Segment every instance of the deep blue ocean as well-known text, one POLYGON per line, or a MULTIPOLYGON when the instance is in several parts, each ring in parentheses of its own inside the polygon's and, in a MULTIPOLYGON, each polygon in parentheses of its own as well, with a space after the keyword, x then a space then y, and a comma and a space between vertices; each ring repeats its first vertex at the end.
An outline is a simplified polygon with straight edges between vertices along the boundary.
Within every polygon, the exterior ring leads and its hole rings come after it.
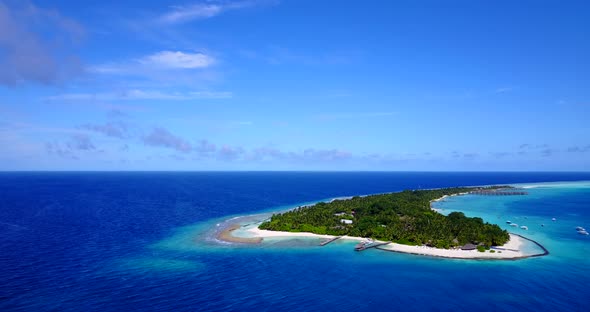
POLYGON ((575 226, 590 226, 590 173, 335 173, 291 172, 89 173, 0 173, 0 311, 335 311, 590 311, 590 237, 576 234, 575 226), (529 226, 530 230, 524 234, 544 244, 551 252, 549 256, 513 261, 451 260, 370 250, 360 253, 352 251, 354 244, 344 242, 318 247, 317 242, 252 246, 212 243, 208 235, 215 226, 228 218, 284 209, 306 203, 338 197, 413 189, 455 186, 547 182, 553 181, 587 181, 583 183, 561 183, 533 185, 528 196, 492 197, 463 196, 438 203, 440 209, 464 211, 467 215, 483 217, 487 221, 500 224, 509 218, 529 226))

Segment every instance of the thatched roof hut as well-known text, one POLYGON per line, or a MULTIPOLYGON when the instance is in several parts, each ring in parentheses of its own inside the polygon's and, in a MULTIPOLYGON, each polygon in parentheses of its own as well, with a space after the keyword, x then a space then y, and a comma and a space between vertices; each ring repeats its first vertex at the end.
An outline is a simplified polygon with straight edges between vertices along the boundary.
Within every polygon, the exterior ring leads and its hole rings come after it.
POLYGON ((476 245, 469 243, 461 247, 461 250, 473 250, 477 249, 477 245, 476 245))

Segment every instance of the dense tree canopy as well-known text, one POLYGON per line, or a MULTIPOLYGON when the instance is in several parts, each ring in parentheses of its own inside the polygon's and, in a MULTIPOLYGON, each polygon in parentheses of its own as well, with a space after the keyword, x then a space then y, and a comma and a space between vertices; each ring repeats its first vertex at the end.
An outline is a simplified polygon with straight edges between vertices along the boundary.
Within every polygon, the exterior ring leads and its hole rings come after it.
POLYGON ((271 219, 261 224, 259 228, 268 230, 296 232, 309 232, 318 234, 345 235, 371 238, 407 244, 426 245, 441 248, 449 248, 455 246, 461 246, 467 243, 482 244, 488 246, 504 245, 509 239, 509 233, 496 225, 483 222, 482 218, 470 218, 459 212, 452 212, 447 217, 430 209, 431 201, 444 196, 476 190, 476 188, 444 188, 446 189, 404 191, 402 192, 359 197, 343 200, 337 200, 327 203, 322 202, 311 206, 301 207, 284 213, 272 215, 271 219), (352 220, 352 224, 344 224, 343 219, 352 220))

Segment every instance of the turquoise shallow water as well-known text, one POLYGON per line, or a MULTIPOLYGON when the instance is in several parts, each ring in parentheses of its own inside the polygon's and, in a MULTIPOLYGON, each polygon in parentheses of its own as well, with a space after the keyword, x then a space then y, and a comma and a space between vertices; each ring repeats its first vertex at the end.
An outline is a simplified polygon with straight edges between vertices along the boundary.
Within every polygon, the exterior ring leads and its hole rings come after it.
MULTIPOLYGON (((353 251, 354 241, 337 241, 325 247, 318 247, 319 239, 310 238, 282 239, 269 239, 257 246, 219 242, 214 239, 217 229, 237 222, 244 225, 253 224, 268 217, 272 211, 281 211, 293 206, 278 207, 255 215, 220 219, 202 223, 194 227, 181 230, 170 238, 158 243, 157 248, 161 247, 211 253, 218 252, 239 257, 243 255, 275 258, 285 265, 285 270, 290 270, 292 266, 333 266, 328 272, 302 272, 300 277, 318 281, 318 276, 310 277, 309 274, 320 274, 322 282, 332 289, 339 287, 349 287, 336 282, 341 279, 367 286, 360 279, 381 287, 374 286, 367 288, 383 293, 406 293, 405 286, 413 290, 410 294, 413 303, 422 309, 443 310, 465 309, 464 305, 449 300, 458 297, 457 292, 468 292, 475 304, 479 299, 487 305, 479 310, 564 310, 568 307, 581 311, 585 310, 586 298, 590 293, 584 285, 590 280, 589 270, 590 240, 588 236, 579 235, 575 230, 576 226, 590 227, 590 182, 570 182, 517 185, 513 186, 526 188, 527 196, 488 196, 470 195, 456 196, 434 203, 433 207, 446 214, 452 211, 460 211, 469 216, 480 217, 489 222, 495 223, 509 231, 537 241, 551 252, 545 257, 516 260, 473 260, 443 259, 425 256, 390 253, 375 250, 359 253, 353 251), (528 230, 508 225, 505 220, 528 226, 528 230), (440 304, 425 304, 422 299, 439 300, 440 304), (421 293, 421 284, 427 293, 421 293)), ((543 252, 536 244, 528 243, 522 247, 526 254, 538 254, 543 252)), ((365 290, 353 288, 362 296, 373 296, 365 290)), ((379 306, 387 301, 378 301, 379 306)))
POLYGON ((551 253, 548 259, 571 259, 577 262, 584 262, 590 251, 589 237, 578 234, 575 229, 578 225, 590 229, 590 220, 589 215, 590 205, 587 200, 590 192, 590 182, 524 184, 515 186, 524 188, 528 192, 528 196, 482 196, 472 195, 452 197, 443 201, 435 203, 434 207, 444 210, 441 212, 458 211, 464 212, 468 216, 475 216, 480 217, 489 222, 494 223, 511 232, 523 235, 540 243, 548 249, 551 253), (508 225, 505 221, 511 221, 518 224, 517 228, 508 225), (528 230, 519 229, 521 225, 526 225, 528 230), (553 217, 557 221, 552 221, 553 217))
POLYGON ((302 239, 273 242, 256 246, 221 243, 215 241, 215 229, 229 218, 264 213, 252 219, 263 218, 266 213, 328 198, 395 191, 410 188, 574 180, 590 180, 590 174, 566 173, 288 173, 61 173, 26 174, 0 174, 0 311, 119 311, 123 310, 174 311, 317 311, 389 311, 393 310, 416 311, 587 311, 590 275, 588 255, 590 238, 576 233, 575 226, 590 228, 590 188, 588 182, 533 185, 528 196, 493 197, 473 196, 453 197, 436 205, 445 211, 458 210, 504 226, 507 219, 529 227, 529 231, 512 230, 543 243, 551 253, 545 257, 511 261, 484 261, 444 259, 371 250, 360 253, 353 251, 354 242, 338 241, 325 247, 317 247, 318 240, 302 239))

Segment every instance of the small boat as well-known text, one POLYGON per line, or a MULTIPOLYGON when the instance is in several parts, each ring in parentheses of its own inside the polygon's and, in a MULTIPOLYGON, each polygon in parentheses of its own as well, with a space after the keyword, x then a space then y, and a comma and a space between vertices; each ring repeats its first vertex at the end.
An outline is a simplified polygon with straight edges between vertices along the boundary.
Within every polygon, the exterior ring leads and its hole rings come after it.
POLYGON ((354 249, 356 250, 354 251, 360 251, 365 249, 365 243, 363 242, 361 242, 357 244, 354 249))
POLYGON ((523 226, 520 227, 521 229, 528 230, 528 227, 523 225, 523 226))
POLYGON ((552 218, 552 221, 556 221, 556 218, 552 218))
POLYGON ((544 224, 541 224, 542 227, 544 227, 544 224))
POLYGON ((365 249, 369 246, 374 242, 372 239, 368 239, 367 241, 363 241, 359 243, 355 246, 355 251, 361 251, 365 249))
POLYGON ((590 234, 586 231, 584 230, 582 231, 578 231, 579 234, 584 235, 588 235, 590 234))
POLYGON ((514 223, 511 223, 510 226, 517 227, 518 227, 518 224, 514 223))
POLYGON ((577 231, 585 231, 585 228, 578 226, 576 228, 577 231))
POLYGON ((508 224, 510 224, 513 223, 509 220, 505 222, 508 224))

